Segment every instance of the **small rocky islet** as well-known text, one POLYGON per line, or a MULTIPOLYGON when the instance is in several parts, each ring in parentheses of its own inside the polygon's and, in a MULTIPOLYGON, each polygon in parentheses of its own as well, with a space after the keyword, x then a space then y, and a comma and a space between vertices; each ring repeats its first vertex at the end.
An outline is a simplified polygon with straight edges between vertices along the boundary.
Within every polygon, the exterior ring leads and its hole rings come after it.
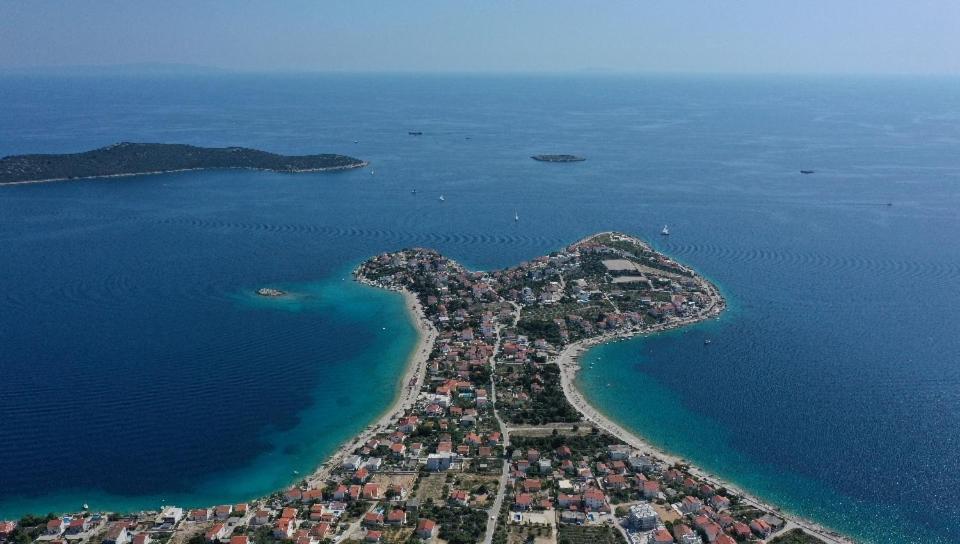
POLYGON ((531 156, 532 159, 541 162, 558 162, 562 163, 573 162, 581 162, 587 160, 583 157, 570 154, 540 154, 531 156))

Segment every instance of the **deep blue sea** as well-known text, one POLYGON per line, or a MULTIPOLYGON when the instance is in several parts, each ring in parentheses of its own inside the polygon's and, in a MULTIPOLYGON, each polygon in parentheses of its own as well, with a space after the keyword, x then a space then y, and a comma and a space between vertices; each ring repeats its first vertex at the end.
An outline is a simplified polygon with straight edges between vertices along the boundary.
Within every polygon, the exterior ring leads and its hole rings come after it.
POLYGON ((339 152, 370 160, 370 168, 346 173, 288 175, 240 171, 201 172, 0 187, 0 516, 91 506, 128 509, 244 500, 293 482, 388 406, 416 336, 398 297, 349 282, 350 268, 374 253, 415 245, 434 247, 473 268, 502 267, 556 249, 594 231, 616 229, 639 235, 717 282, 731 302, 723 318, 687 330, 595 348, 578 382, 589 399, 632 430, 785 508, 870 542, 960 542, 960 108, 960 79, 542 76, 273 75, 102 78, 0 77, 0 154, 80 151, 120 141, 176 142, 214 146, 243 145, 283 153, 339 152), (584 163, 546 165, 528 155, 554 152, 584 154, 584 163), (261 300, 252 291, 267 284, 291 291, 291 300, 261 300))

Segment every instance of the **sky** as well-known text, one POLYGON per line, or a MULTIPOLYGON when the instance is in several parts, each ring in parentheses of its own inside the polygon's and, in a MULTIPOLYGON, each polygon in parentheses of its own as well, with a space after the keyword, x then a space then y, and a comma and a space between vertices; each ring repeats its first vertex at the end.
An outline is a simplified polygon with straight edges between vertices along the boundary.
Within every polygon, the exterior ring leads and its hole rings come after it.
POLYGON ((601 71, 649 73, 960 74, 960 0, 474 0, 383 0, 183 1, 100 0, 93 2, 38 0, 0 0, 0 70, 93 65, 185 64, 243 71, 497 72, 568 72, 601 71))

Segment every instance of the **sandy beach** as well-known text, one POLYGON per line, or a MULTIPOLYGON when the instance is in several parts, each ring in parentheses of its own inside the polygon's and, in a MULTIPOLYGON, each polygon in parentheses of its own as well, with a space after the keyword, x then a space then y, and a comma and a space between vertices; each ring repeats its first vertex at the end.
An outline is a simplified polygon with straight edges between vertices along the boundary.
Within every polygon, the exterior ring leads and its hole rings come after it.
POLYGON ((560 368, 561 384, 563 392, 570 403, 589 422, 633 447, 671 464, 678 463, 686 464, 690 473, 708 482, 715 487, 724 487, 741 496, 744 501, 760 508, 777 512, 786 522, 785 527, 778 535, 797 527, 804 529, 831 544, 851 544, 855 542, 809 520, 785 513, 775 506, 767 503, 729 482, 707 473, 683 459, 657 447, 641 436, 625 429, 610 419, 587 401, 575 385, 575 375, 580 368, 579 359, 589 348, 602 343, 624 339, 635 335, 609 334, 568 345, 557 357, 555 361, 560 368))
MULTIPOLYGON (((367 426, 360 434, 350 439, 336 450, 319 468, 306 478, 308 486, 322 488, 332 469, 338 466, 343 459, 381 430, 400 417, 406 409, 414 405, 419 394, 426 372, 426 365, 432 348, 437 338, 438 331, 425 317, 425 313, 417 297, 410 290, 403 289, 400 293, 404 300, 405 309, 417 330, 418 340, 408 359, 405 372, 398 384, 398 391, 393 402, 376 421, 367 426)), ((356 281, 379 288, 385 288, 358 277, 356 281)))

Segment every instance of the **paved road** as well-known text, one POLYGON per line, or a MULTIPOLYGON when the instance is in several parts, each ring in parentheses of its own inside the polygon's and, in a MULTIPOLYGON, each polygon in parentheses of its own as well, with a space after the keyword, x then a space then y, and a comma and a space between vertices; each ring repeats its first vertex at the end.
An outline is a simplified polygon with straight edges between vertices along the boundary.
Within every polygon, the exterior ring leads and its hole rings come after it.
MULTIPOLYGON (((492 544, 492 540, 496 527, 497 520, 505 496, 510 464, 507 459, 504 459, 496 497, 491 507, 488 511, 488 519, 483 544, 492 544)), ((490 397, 494 415, 500 425, 504 449, 509 445, 509 429, 500 417, 496 407, 496 382, 495 378, 496 360, 502 346, 502 337, 501 332, 504 326, 500 325, 497 329, 497 338, 491 358, 491 369, 494 376, 491 380, 491 393, 490 397)), ((520 315, 520 307, 513 303, 514 315, 512 326, 516 325, 520 315)))

